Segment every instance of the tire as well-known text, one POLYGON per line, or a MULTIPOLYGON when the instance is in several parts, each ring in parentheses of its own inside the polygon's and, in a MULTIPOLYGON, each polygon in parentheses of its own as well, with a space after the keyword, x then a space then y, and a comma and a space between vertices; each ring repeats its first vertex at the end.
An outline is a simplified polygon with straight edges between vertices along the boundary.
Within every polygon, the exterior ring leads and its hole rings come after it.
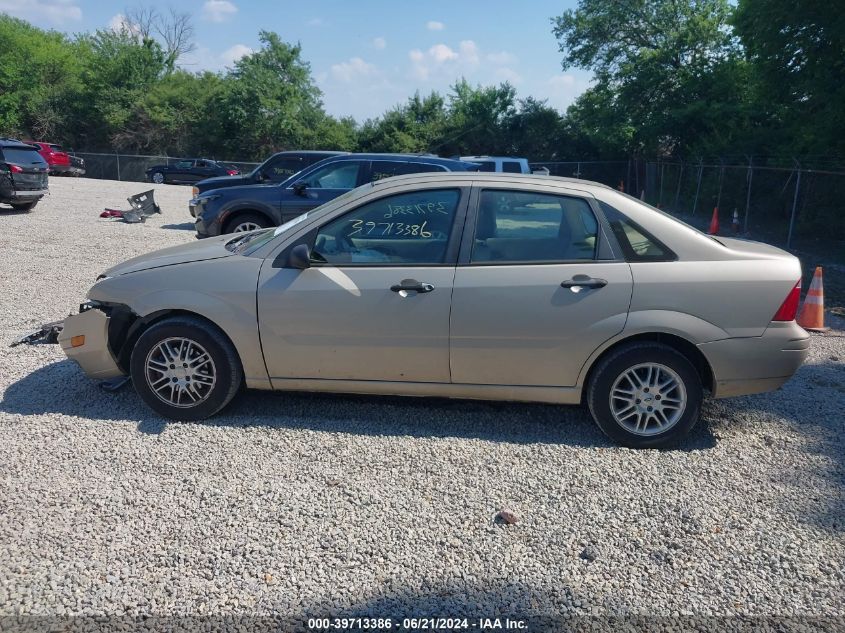
POLYGON ((11 206, 17 211, 29 211, 33 209, 38 204, 38 200, 33 201, 21 204, 16 204, 12 203, 11 206))
POLYGON ((243 371, 235 348, 225 335, 214 325, 196 317, 178 316, 157 322, 142 334, 134 345, 130 360, 130 374, 136 391, 148 406, 166 418, 182 421, 195 421, 207 418, 217 413, 231 401, 243 383, 243 371), (161 361, 165 358, 163 348, 164 342, 179 359, 169 366, 161 361), (186 361, 189 366, 192 361, 201 363, 193 369, 178 368, 178 361, 186 361), (168 389, 172 379, 177 386, 168 389), (203 360, 202 351, 211 360, 203 360), (182 341, 191 341, 191 347, 182 341))
POLYGON ((626 345, 612 352, 599 362, 592 375, 587 392, 587 404, 596 423, 607 436, 620 444, 633 448, 666 448, 674 445, 687 436, 699 420, 703 393, 701 379, 696 369, 686 357, 673 348, 659 343, 643 342, 626 345), (617 394, 611 400, 612 392, 617 394))
POLYGON ((232 233, 250 231, 269 227, 270 223, 267 218, 260 214, 256 213, 245 213, 237 215, 226 223, 226 228, 225 233, 232 233))
POLYGON ((159 171, 151 173, 150 179, 152 183, 159 184, 165 184, 165 177, 163 173, 159 171))

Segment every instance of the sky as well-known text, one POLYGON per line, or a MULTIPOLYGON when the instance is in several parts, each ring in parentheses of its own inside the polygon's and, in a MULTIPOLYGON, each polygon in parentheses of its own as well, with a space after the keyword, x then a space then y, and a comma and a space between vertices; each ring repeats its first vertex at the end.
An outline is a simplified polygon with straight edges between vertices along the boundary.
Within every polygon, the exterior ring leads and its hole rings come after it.
MULTIPOLYGON (((589 85, 591 73, 577 69, 562 70, 550 19, 575 6, 577 0, 535 0, 530 3, 518 0, 423 0, 298 0, 183 0, 168 2, 147 0, 142 3, 166 11, 170 5, 193 16, 196 50, 179 62, 187 70, 222 70, 259 46, 258 33, 263 29, 277 32, 287 42, 301 42, 303 58, 310 63, 315 80, 322 91, 325 110, 335 116, 352 116, 358 121, 377 116, 419 91, 423 95, 435 90, 444 94, 461 75, 472 84, 490 85, 508 81, 516 87, 519 97, 534 96, 563 111, 589 85)), ((0 10, 42 27, 72 34, 117 26, 126 7, 138 6, 138 1, 116 2, 89 0, 0 0, 0 10)))

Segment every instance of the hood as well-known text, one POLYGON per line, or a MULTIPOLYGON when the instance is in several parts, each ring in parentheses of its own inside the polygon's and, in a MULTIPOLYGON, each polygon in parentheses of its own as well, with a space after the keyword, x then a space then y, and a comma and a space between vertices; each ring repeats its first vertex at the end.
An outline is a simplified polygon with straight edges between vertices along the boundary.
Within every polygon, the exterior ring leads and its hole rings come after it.
POLYGON ((180 264, 215 259, 234 255, 224 247, 226 243, 234 239, 234 235, 224 235, 215 238, 211 238, 182 245, 170 247, 133 258, 106 270, 101 276, 113 277, 139 271, 180 264))

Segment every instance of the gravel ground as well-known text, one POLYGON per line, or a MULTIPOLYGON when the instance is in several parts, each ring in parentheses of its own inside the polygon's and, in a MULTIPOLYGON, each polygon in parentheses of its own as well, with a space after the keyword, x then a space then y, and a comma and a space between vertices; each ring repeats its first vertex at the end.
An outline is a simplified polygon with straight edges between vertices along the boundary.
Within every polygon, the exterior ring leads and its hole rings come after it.
MULTIPOLYGON (((3 348, 0 373, 0 615, 252 615, 514 615, 519 614, 845 616, 845 450, 845 334, 840 320, 830 333, 813 336, 810 360, 784 388, 772 394, 706 403, 703 423, 680 451, 634 451, 610 445, 582 409, 537 405, 248 392, 223 414, 204 424, 166 423, 152 416, 130 388, 113 395, 102 391, 54 346, 3 348), (494 524, 493 515, 506 507, 520 519, 513 525, 494 524)), ((188 208, 189 187, 156 186, 156 198, 165 213, 140 226, 97 219, 103 206, 125 206, 125 198, 146 185, 81 179, 51 179, 51 194, 31 213, 1 212, 0 342, 4 344, 45 321, 61 318, 76 307, 100 270, 138 253, 194 239, 188 208)))

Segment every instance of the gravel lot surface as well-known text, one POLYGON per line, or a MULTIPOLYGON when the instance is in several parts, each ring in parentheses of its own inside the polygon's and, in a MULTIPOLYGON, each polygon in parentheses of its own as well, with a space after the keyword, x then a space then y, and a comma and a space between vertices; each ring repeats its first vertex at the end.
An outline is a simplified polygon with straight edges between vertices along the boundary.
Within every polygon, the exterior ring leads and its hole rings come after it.
POLYGON ((97 219, 104 206, 126 207, 125 198, 146 188, 144 184, 52 178, 50 196, 29 213, 0 212, 0 344, 0 615, 202 615, 206 614, 465 615, 598 614, 845 616, 845 329, 813 336, 811 359, 778 393, 706 403, 703 423, 680 451, 632 451, 609 444, 582 409, 539 405, 314 395, 245 393, 223 414, 204 424, 165 423, 152 415, 129 387, 113 395, 102 391, 53 345, 5 348, 14 337, 74 310, 100 271, 136 254, 195 239, 187 209, 190 187, 155 186, 163 214, 139 226, 97 219), (513 526, 493 522, 494 514, 505 507, 519 518, 513 526))

